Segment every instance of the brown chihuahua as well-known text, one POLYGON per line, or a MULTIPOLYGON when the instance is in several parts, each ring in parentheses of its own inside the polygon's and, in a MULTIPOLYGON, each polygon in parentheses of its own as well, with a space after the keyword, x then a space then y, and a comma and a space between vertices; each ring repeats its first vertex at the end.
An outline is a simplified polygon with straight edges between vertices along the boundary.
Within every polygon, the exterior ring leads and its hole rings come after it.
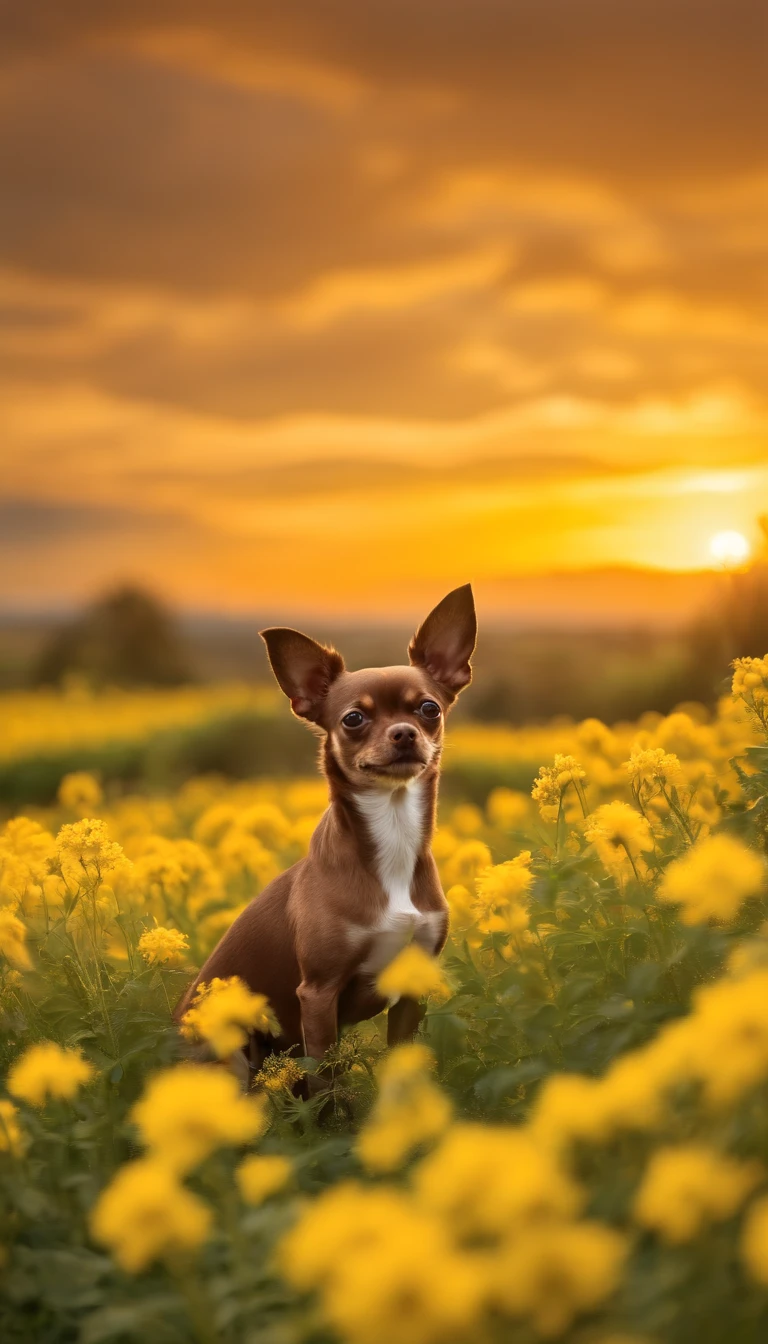
MULTIPOLYGON (((270 883, 237 918, 203 966, 176 1013, 183 1014, 199 982, 237 975, 254 991, 267 995, 281 1027, 280 1038, 252 1038, 247 1054, 252 1068, 259 1068, 266 1052, 296 1048, 319 1061, 337 1041, 340 1027, 375 1016, 388 1005, 376 989, 376 977, 411 938, 431 955, 440 953, 448 933, 448 909, 430 846, 434 826, 444 718, 458 694, 471 680, 470 659, 476 643, 476 617, 470 584, 450 592, 423 622, 408 647, 410 665, 347 672, 341 654, 290 628, 262 630, 272 669, 293 710, 323 734, 321 757, 331 800, 313 835, 307 855, 270 883)), ((423 1014, 418 1001, 403 997, 388 1007, 388 1044, 411 1038, 423 1014)))

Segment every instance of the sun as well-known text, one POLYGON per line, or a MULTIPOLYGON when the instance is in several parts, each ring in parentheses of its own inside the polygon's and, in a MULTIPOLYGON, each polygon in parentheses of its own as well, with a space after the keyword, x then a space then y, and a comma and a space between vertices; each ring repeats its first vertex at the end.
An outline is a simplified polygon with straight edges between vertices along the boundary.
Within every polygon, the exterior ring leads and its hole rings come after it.
POLYGON ((722 565, 728 567, 737 566, 744 563, 749 557, 751 548, 748 539, 740 532, 733 530, 727 530, 716 533, 712 536, 709 543, 709 549, 713 559, 722 565))

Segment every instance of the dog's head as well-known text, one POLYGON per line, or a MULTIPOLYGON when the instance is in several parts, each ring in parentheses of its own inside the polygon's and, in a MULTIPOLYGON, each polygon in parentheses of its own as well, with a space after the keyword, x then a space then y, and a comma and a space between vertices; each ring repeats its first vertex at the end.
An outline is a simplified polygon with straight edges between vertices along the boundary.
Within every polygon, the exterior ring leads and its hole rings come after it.
POLYGON ((341 654, 292 629, 274 628, 262 631, 271 667, 295 714, 321 729, 327 735, 328 747, 341 773, 356 788, 398 788, 422 775, 438 762, 442 745, 444 717, 460 692, 471 680, 470 659, 476 643, 476 616, 470 584, 451 591, 426 618, 407 647, 410 665, 347 671, 341 654))

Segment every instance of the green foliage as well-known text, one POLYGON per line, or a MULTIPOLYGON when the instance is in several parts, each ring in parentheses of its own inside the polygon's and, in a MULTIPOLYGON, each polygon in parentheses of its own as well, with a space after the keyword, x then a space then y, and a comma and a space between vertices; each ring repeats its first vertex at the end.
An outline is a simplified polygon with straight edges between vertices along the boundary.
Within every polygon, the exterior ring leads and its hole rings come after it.
MULTIPOLYGON (((90 1235, 90 1212, 114 1175, 143 1150, 131 1111, 152 1075, 187 1056, 170 1014, 190 976, 189 968, 146 964, 138 944, 161 897, 148 890, 143 908, 132 895, 98 921, 107 873, 103 866, 75 879, 60 857, 49 862, 68 887, 64 903, 28 917, 35 934, 33 970, 4 969, 0 993, 2 1074, 36 1040, 82 1049, 97 1075, 70 1100, 52 1098, 42 1107, 18 1101, 24 1151, 0 1153, 0 1246, 5 1247, 0 1304, 0 1338, 13 1344, 139 1344, 295 1344, 333 1341, 314 1308, 281 1278, 274 1250, 307 1201, 349 1177, 366 1178, 355 1143, 376 1096, 375 1071, 384 1055, 384 1023, 379 1019, 345 1035, 330 1064, 331 1088, 307 1099, 279 1086, 267 1092, 270 1125, 257 1150, 290 1158, 294 1184, 280 1196, 253 1207, 239 1195, 235 1171, 242 1154, 221 1147, 188 1176, 188 1187, 214 1210, 214 1230, 196 1259, 172 1254, 134 1276, 120 1269, 90 1235)), ((552 820, 525 822, 533 849, 524 920, 500 930, 454 912, 454 933, 443 960, 450 993, 431 1003, 422 1033, 437 1059, 437 1077, 460 1118, 525 1126, 548 1079, 563 1072, 604 1079, 613 1065, 696 1011, 697 993, 723 976, 734 954, 765 966, 765 894, 747 897, 729 922, 688 922, 658 894, 666 872, 710 828, 695 817, 695 791, 670 783, 655 814, 641 785, 632 794, 637 819, 652 815, 654 847, 606 866, 567 785, 552 820)), ((577 1149, 575 1170, 589 1193, 587 1214, 632 1235, 631 1265, 603 1314, 566 1328, 567 1344, 599 1344, 629 1334, 673 1344, 752 1344, 768 1330, 768 1295, 747 1276, 739 1251, 740 1218, 727 1218, 684 1245, 669 1246, 648 1230, 632 1229, 632 1201, 660 1135, 647 1128, 614 1133, 601 1145, 577 1149)), ((768 1167, 768 1080, 761 1078, 732 1107, 702 1121, 701 1097, 694 1086, 681 1087, 664 1141, 676 1143, 706 1134, 707 1142, 768 1167)), ((742 790, 727 805, 724 790, 711 803, 714 827, 737 832, 753 853, 765 851, 768 749, 753 746, 733 765, 742 790)), ((162 894, 166 920, 192 935, 200 914, 224 908, 225 897, 198 907, 192 881, 162 894)), ((480 818, 481 834, 499 864, 520 854, 522 833, 480 818)), ((168 827, 185 840, 214 809, 195 812, 188 793, 173 801, 168 827)), ((504 1322, 491 1343, 535 1344, 533 1328, 504 1322)), ((316 1061, 294 1060, 311 1077, 316 1061)), ((255 825, 252 798, 241 811, 255 825)))

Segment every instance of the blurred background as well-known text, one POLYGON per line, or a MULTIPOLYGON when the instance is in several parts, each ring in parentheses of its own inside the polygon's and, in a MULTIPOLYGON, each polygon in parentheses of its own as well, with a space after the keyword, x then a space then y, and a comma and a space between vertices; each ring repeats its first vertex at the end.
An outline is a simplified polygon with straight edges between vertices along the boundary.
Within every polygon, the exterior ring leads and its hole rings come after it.
POLYGON ((130 687, 268 680, 258 625, 293 624, 339 644, 351 665, 400 660, 413 624, 453 585, 473 581, 482 625, 475 686, 459 712, 488 723, 597 715, 612 721, 719 695, 730 657, 768 649, 768 569, 761 515, 768 510, 768 85, 765 78, 766 8, 749 0, 654 0, 618 5, 607 0, 381 0, 278 3, 48 3, 20 6, 6 22, 0 65, 0 417, 0 687, 130 687))

